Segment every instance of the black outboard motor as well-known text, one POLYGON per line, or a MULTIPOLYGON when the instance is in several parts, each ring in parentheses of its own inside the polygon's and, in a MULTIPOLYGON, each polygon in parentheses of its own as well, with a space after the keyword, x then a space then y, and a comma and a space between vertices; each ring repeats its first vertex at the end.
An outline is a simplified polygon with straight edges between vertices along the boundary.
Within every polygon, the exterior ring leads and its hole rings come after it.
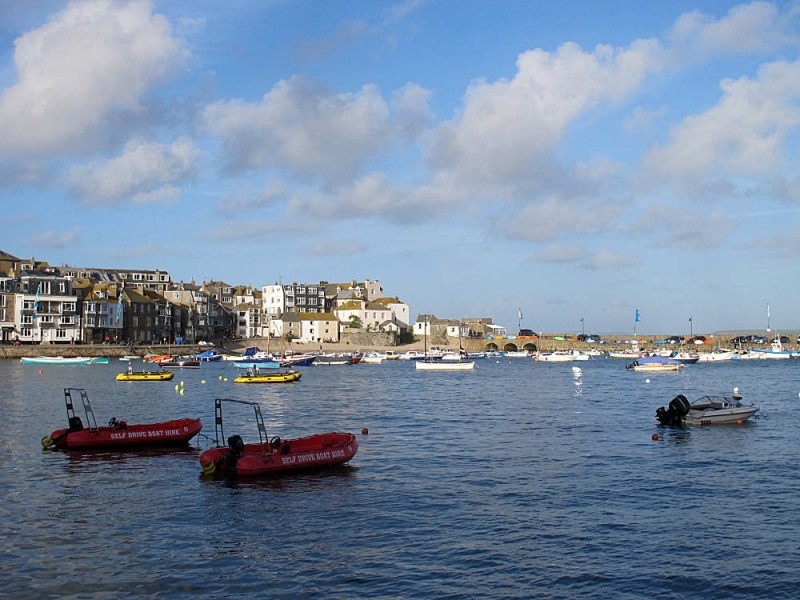
POLYGON ((244 452, 244 442, 240 435, 233 435, 228 438, 228 444, 229 452, 225 455, 226 468, 230 470, 227 472, 236 472, 232 470, 236 465, 238 461, 242 456, 244 452))
POLYGON ((68 429, 69 432, 77 432, 83 430, 83 425, 79 416, 73 416, 68 419, 69 428, 68 429))
POLYGON ((690 404, 685 396, 679 394, 670 402, 667 410, 663 407, 659 407, 656 412, 656 417, 662 424, 669 425, 678 425, 682 424, 683 417, 687 415, 690 409, 690 404))

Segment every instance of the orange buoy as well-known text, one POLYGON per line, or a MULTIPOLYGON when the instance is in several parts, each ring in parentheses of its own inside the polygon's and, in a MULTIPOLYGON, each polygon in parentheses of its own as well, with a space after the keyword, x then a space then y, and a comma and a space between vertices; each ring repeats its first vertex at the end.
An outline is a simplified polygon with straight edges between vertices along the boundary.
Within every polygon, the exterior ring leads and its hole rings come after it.
POLYGON ((38 375, 39 373, 40 375, 43 374, 43 370, 41 369, 39 369, 38 371, 38 375))
POLYGON ((735 422, 739 425, 742 425, 743 421, 740 419, 739 419, 735 422))
POLYGON ((653 433, 651 437, 651 438, 653 441, 657 441, 659 440, 659 436, 657 433, 653 433))
POLYGON ((368 428, 362 428, 362 432, 361 430, 362 435, 368 435, 369 431, 368 432, 368 428))

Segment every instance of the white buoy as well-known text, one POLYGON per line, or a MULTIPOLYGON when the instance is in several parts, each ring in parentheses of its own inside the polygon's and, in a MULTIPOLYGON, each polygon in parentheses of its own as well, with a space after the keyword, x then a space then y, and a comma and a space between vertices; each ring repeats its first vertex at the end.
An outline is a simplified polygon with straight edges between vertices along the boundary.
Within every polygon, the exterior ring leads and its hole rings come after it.
POLYGON ((645 383, 648 384, 650 383, 650 379, 648 377, 646 380, 645 378, 645 383))
POLYGON ((738 387, 734 387, 733 390, 734 395, 739 395, 739 391, 740 391, 738 387))

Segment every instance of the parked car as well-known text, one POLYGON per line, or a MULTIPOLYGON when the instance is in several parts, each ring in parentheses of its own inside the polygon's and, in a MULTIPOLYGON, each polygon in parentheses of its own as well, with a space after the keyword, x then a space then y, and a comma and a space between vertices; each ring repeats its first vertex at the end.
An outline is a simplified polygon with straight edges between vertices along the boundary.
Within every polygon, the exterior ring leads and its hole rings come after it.
POLYGON ((684 336, 671 336, 665 340, 665 343, 670 344, 679 344, 684 340, 684 336))
POLYGON ((790 343, 790 339, 786 336, 782 336, 778 337, 776 336, 772 341, 772 343, 776 343, 780 342, 782 344, 788 344, 790 343))
POLYGON ((588 343, 598 343, 601 341, 601 337, 599 335, 591 334, 579 334, 576 340, 588 343))
POLYGON ((701 336, 695 336, 689 339, 688 342, 693 344, 700 345, 705 344, 707 341, 705 336, 699 335, 701 336))
POLYGON ((530 329, 520 329, 518 335, 517 333, 517 337, 537 337, 537 335, 530 329))

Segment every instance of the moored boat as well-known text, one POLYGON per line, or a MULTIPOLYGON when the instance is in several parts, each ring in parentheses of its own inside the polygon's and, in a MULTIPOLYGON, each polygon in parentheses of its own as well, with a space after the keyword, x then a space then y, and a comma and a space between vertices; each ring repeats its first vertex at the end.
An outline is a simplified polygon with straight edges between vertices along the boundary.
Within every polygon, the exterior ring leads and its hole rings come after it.
POLYGON ((106 364, 110 363, 108 357, 69 357, 57 356, 53 357, 43 356, 35 357, 22 357, 20 361, 23 364, 50 365, 81 365, 106 364))
POLYGON ((292 439, 282 439, 276 436, 268 437, 259 405, 254 402, 229 399, 215 399, 216 447, 204 451, 199 458, 203 474, 207 476, 222 477, 238 476, 243 477, 273 476, 294 472, 334 467, 349 462, 358 451, 358 443, 354 434, 333 432, 292 439), (234 435, 227 438, 227 447, 219 445, 225 439, 223 427, 222 408, 223 402, 229 402, 253 406, 259 437, 259 442, 245 444, 241 436, 234 435))
POLYGON ((239 376, 234 379, 234 383, 256 384, 257 383, 288 383, 296 381, 300 379, 301 375, 299 371, 288 369, 271 369, 264 371, 256 368, 244 375, 239 376))
POLYGON ((635 359, 631 364, 626 365, 626 369, 632 369, 637 372, 665 372, 678 371, 684 368, 684 364, 678 361, 664 357, 658 356, 652 356, 635 359))
POLYGON ((68 428, 56 430, 41 440, 44 449, 129 449, 149 447, 176 446, 187 446, 190 440, 199 433, 202 428, 201 419, 186 418, 146 424, 129 424, 112 416, 107 426, 98 426, 85 389, 73 388, 64 388, 67 412, 68 428), (72 394, 78 394, 82 403, 86 425, 76 413, 72 394))
POLYGON ((315 366, 329 366, 350 365, 354 364, 353 357, 352 355, 342 354, 335 354, 331 355, 325 354, 321 354, 316 357, 312 364, 315 366))
POLYGON ((116 377, 116 381, 168 381, 174 378, 174 372, 163 370, 165 371, 131 371, 123 373, 119 373, 116 377))
POLYGON ((162 367, 175 368, 200 368, 201 362, 197 359, 190 357, 176 356, 159 362, 158 364, 162 367))
POLYGON ((749 405, 743 405, 738 394, 738 388, 734 388, 734 395, 730 397, 706 395, 691 403, 682 395, 678 395, 669 403, 668 408, 661 407, 657 409, 656 416, 660 423, 667 425, 698 425, 703 426, 717 424, 740 424, 754 415, 760 408, 749 405))
POLYGON ((222 354, 215 350, 211 349, 200 353, 195 354, 194 358, 199 360, 202 362, 217 362, 222 360, 222 354))
POLYGON ((281 367, 281 362, 274 360, 261 360, 263 361, 249 362, 244 362, 236 361, 233 363, 235 368, 240 369, 250 369, 254 368, 265 369, 276 369, 281 367))
POLYGON ((460 371, 473 370, 475 365, 474 361, 456 361, 434 360, 426 361, 415 361, 415 370, 432 371, 460 371))
POLYGON ((698 362, 721 362, 733 360, 737 358, 737 352, 730 350, 721 350, 719 351, 715 351, 703 353, 699 353, 698 362))

